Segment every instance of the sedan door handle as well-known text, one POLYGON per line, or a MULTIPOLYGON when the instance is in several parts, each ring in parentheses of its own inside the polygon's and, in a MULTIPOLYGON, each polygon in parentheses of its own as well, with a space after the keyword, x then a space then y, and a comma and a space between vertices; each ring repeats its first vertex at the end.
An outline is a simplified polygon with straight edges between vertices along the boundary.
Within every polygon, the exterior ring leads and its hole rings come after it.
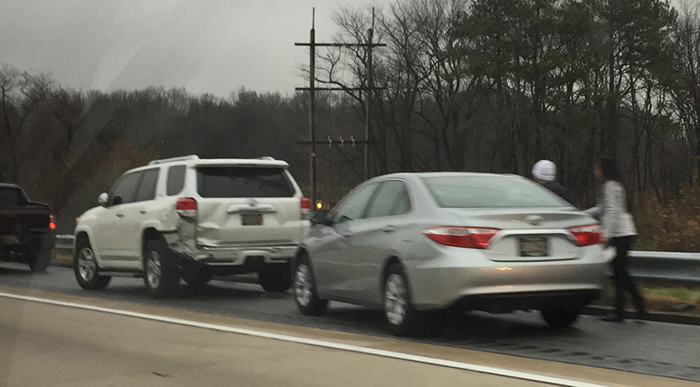
POLYGON ((123 218, 124 216, 124 214, 122 213, 117 213, 116 216, 120 218, 123 218))
POLYGON ((396 227, 393 225, 385 225, 385 226, 381 228, 381 232, 382 231, 386 233, 390 233, 395 231, 396 227))

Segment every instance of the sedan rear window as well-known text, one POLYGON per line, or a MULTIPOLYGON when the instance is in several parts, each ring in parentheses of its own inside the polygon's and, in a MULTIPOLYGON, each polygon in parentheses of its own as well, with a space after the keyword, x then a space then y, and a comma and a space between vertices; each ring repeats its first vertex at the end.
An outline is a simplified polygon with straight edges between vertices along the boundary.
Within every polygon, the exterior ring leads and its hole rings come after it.
POLYGON ((499 208, 522 207, 566 207, 570 206, 536 183, 517 177, 491 175, 473 176, 440 176, 424 178, 425 183, 440 207, 449 208, 499 208))
POLYGON ((280 168, 254 167, 203 167, 197 169, 198 192, 201 197, 208 198, 241 198, 264 197, 292 197, 295 191, 286 174, 284 169, 280 168))

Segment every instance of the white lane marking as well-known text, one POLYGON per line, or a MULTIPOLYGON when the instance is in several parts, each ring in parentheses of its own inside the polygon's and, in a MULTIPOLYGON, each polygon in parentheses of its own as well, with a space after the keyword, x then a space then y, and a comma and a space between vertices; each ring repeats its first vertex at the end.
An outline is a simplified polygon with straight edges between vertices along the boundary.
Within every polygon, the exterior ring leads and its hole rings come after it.
POLYGON ((447 360, 398 352, 305 338, 248 329, 167 317, 123 310, 115 309, 35 297, 25 296, 8 293, 0 292, 0 296, 13 299, 100 312, 161 322, 225 332, 251 336, 326 348, 371 355, 438 366, 523 380, 565 387, 609 387, 602 385, 596 384, 505 369, 447 360))

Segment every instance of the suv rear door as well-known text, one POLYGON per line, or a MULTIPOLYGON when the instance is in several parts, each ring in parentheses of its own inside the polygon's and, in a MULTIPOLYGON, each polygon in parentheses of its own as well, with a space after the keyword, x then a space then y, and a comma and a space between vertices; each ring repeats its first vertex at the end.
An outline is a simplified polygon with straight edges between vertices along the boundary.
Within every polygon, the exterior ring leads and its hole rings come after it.
POLYGON ((196 174, 198 201, 198 243, 207 246, 224 246, 247 245, 253 246, 263 243, 267 245, 299 243, 305 229, 300 206, 301 194, 296 184, 285 167, 274 165, 207 165, 196 167, 196 174))

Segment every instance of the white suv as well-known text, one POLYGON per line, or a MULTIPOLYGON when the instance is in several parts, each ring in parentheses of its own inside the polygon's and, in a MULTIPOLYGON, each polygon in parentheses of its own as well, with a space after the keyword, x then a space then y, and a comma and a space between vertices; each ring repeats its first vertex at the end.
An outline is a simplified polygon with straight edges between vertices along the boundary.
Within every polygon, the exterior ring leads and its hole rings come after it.
POLYGON ((121 176, 108 193, 99 195, 99 207, 92 208, 79 217, 75 231, 74 270, 79 285, 85 289, 102 289, 109 283, 111 276, 142 276, 150 294, 155 297, 170 297, 179 286, 180 278, 192 286, 199 286, 208 282, 213 276, 257 272, 263 289, 270 292, 283 292, 289 288, 291 280, 290 262, 309 227, 308 216, 310 204, 289 172, 287 163, 268 157, 256 159, 201 159, 195 155, 152 161, 146 166, 130 170, 121 176))

